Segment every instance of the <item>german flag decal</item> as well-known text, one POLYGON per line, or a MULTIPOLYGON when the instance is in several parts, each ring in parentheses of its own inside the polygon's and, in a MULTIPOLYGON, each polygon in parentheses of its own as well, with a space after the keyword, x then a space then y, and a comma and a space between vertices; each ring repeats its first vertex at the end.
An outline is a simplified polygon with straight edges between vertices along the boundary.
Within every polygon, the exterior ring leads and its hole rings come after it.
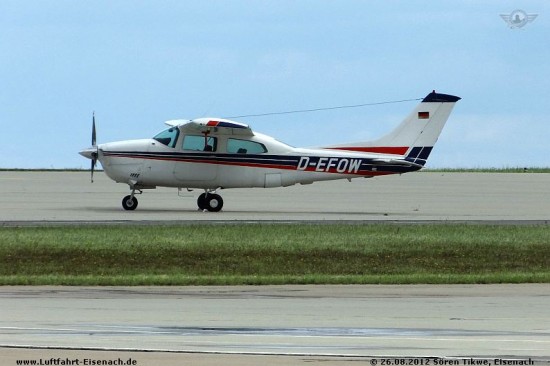
POLYGON ((418 112, 418 119, 429 119, 429 112, 425 111, 427 112, 418 112))

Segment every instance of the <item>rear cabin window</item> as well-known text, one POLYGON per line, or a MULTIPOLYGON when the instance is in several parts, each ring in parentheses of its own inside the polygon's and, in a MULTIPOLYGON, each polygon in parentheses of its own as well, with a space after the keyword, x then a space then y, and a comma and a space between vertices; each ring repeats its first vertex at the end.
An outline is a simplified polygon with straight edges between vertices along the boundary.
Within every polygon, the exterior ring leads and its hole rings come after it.
POLYGON ((251 141, 245 140, 233 139, 229 138, 227 142, 227 153, 248 154, 257 154, 266 153, 267 151, 266 147, 263 144, 251 141))
POLYGON ((206 140, 204 136, 190 135, 186 135, 183 140, 182 148, 183 150, 202 151, 213 152, 217 150, 217 137, 207 137, 206 140))

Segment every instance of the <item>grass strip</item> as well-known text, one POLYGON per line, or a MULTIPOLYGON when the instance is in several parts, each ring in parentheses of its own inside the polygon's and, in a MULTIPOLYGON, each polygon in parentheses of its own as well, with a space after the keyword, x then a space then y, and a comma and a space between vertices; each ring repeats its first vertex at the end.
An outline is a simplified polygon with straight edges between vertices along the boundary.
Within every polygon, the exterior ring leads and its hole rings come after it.
POLYGON ((214 285, 269 284, 357 284, 376 283, 393 284, 442 283, 503 283, 550 282, 550 226, 491 226, 458 224, 454 225, 344 225, 246 224, 230 225, 152 226, 43 227, 0 228, 0 285, 214 285))

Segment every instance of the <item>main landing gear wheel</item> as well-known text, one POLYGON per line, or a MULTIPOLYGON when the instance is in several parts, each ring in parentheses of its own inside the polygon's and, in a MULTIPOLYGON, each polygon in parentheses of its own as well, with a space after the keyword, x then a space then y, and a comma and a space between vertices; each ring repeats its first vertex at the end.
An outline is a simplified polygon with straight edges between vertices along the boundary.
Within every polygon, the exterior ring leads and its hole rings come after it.
POLYGON ((197 202, 199 209, 203 210, 207 210, 211 212, 218 212, 222 209, 223 205, 223 200, 221 196, 217 194, 213 193, 202 193, 198 198, 197 202))
POLYGON ((198 198, 197 200, 197 204, 200 210, 205 210, 207 209, 206 200, 206 193, 202 193, 198 198))
POLYGON ((126 196, 125 196, 122 201, 122 205, 125 210, 134 210, 136 209, 138 205, 138 201, 136 197, 135 196, 133 197, 130 195, 126 196))

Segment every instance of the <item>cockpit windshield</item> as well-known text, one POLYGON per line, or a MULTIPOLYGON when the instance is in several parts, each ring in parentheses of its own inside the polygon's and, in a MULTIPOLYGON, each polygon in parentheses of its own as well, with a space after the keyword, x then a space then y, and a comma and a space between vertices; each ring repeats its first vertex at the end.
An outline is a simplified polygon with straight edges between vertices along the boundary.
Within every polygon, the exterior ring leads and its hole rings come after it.
POLYGON ((165 130, 156 135, 153 139, 169 147, 174 148, 176 145, 179 133, 179 129, 176 127, 172 127, 170 128, 165 130))

